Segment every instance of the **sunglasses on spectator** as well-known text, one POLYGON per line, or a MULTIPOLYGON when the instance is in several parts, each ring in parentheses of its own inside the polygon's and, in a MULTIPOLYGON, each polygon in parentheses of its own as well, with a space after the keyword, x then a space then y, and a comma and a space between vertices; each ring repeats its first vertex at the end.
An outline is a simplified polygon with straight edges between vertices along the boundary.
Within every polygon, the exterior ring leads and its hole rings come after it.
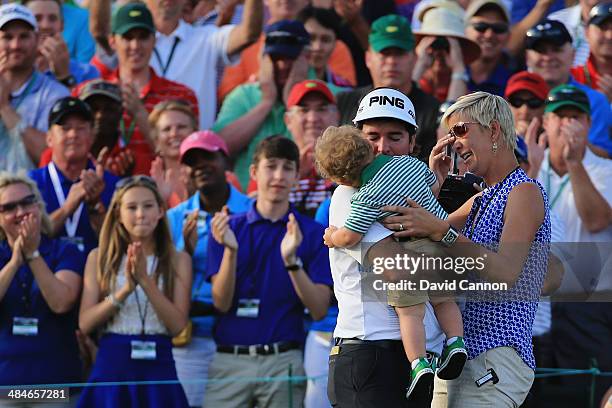
POLYGON ((532 109, 536 109, 541 107, 543 106, 545 101, 537 98, 524 99, 519 97, 511 97, 507 99, 509 100, 508 101, 513 107, 518 108, 522 107, 523 105, 527 104, 528 107, 532 109))
POLYGON ((0 213, 11 213, 15 211, 19 207, 25 210, 30 208, 39 202, 34 194, 31 194, 17 201, 6 203, 0 205, 0 213))
POLYGON ((494 34, 502 34, 507 33, 509 28, 507 24, 501 23, 492 23, 480 22, 476 22, 471 24, 474 29, 480 33, 485 33, 489 29, 493 30, 494 34))
POLYGON ((457 123, 451 127, 449 131, 452 136, 457 137, 462 137, 466 135, 469 129, 468 125, 471 124, 480 124, 477 122, 459 122, 457 123))
POLYGON ((138 183, 142 183, 147 185, 157 190, 157 185, 154 179, 148 176, 142 175, 135 175, 137 176, 132 176, 124 178, 120 180, 116 183, 116 190, 121 189, 129 187, 134 185, 138 183))

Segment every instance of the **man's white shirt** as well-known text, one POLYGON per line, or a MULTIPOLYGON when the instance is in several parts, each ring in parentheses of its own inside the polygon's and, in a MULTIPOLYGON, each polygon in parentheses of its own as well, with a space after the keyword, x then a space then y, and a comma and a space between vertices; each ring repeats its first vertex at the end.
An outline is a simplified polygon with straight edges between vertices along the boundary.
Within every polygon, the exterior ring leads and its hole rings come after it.
MULTIPOLYGON (((364 340, 401 340, 398 317, 394 309, 385 302, 363 298, 364 292, 362 285, 362 269, 360 263, 365 253, 362 249, 366 248, 369 243, 373 244, 389 236, 393 233, 378 223, 374 223, 364 237, 361 243, 351 248, 334 248, 329 250, 330 264, 334 286, 335 295, 338 301, 339 311, 334 337, 347 338, 356 338, 364 340)), ((342 227, 350 211, 350 198, 357 190, 347 186, 338 186, 332 197, 329 212, 329 226, 342 227)), ((440 353, 443 345, 444 335, 436 319, 432 306, 427 302, 424 321, 427 340, 427 350, 440 353)))

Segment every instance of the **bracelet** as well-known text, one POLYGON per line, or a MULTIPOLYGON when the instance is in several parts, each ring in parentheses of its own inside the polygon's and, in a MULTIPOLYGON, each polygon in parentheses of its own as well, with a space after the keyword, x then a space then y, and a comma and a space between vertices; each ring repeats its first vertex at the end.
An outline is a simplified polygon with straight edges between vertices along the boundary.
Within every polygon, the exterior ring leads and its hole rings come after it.
POLYGON ((96 213, 101 214, 103 213, 105 209, 103 204, 99 201, 94 205, 88 204, 87 207, 88 211, 96 213))
POLYGON ((104 299, 110 301, 112 305, 113 306, 118 309, 120 309, 123 305, 123 303, 118 301, 115 297, 113 293, 111 293, 104 299))
POLYGON ((462 80, 467 83, 468 81, 469 83, 469 77, 466 71, 463 72, 453 72, 451 76, 451 80, 462 80))

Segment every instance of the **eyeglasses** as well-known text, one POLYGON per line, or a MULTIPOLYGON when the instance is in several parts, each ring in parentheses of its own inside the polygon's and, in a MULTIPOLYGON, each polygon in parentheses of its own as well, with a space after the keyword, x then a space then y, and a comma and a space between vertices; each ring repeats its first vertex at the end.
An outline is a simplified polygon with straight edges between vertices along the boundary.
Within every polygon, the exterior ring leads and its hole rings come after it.
POLYGON ((136 184, 141 183, 145 184, 152 188, 157 189, 157 185, 154 179, 148 176, 142 175, 135 175, 137 176, 132 176, 124 178, 120 180, 116 183, 116 188, 117 190, 126 188, 132 186, 136 184))
POLYGON ((528 107, 532 109, 536 109, 541 107, 543 106, 545 101, 537 98, 524 99, 519 97, 511 97, 507 99, 509 100, 508 101, 513 107, 518 108, 522 107, 523 105, 527 104, 528 107))
POLYGON ((0 213, 11 213, 15 211, 19 207, 25 210, 30 208, 39 202, 34 194, 30 194, 20 200, 3 204, 0 205, 0 213))
POLYGON ((480 22, 476 22, 471 24, 474 29, 480 33, 485 33, 488 29, 492 29, 495 34, 502 34, 507 33, 509 28, 507 24, 503 23, 492 23, 480 22))
POLYGON ((468 126, 470 124, 480 124, 477 122, 459 122, 457 123, 451 127, 449 131, 452 136, 457 137, 461 137, 465 136, 469 129, 468 126))

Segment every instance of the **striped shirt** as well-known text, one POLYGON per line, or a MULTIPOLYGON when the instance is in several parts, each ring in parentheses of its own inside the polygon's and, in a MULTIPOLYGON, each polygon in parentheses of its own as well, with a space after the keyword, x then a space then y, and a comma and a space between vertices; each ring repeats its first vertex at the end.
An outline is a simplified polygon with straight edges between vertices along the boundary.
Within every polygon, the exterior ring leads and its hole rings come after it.
POLYGON ((361 187, 351 198, 351 210, 344 227, 361 234, 365 234, 371 225, 377 220, 393 214, 389 212, 383 212, 379 209, 386 205, 406 205, 406 199, 410 198, 439 218, 446 219, 448 215, 438 202, 430 187, 436 183, 436 177, 422 161, 410 156, 389 156, 379 155, 362 171, 361 180, 361 187))
MULTIPOLYGON (((150 79, 148 84, 141 90, 140 99, 149 114, 158 103, 167 100, 181 100, 188 103, 193 110, 196 117, 199 115, 197 99, 193 90, 181 84, 166 79, 157 75, 153 69, 150 69, 150 79)), ((118 144, 113 151, 114 154, 118 153, 119 149, 129 148, 135 156, 135 163, 134 174, 149 174, 150 167, 155 155, 152 147, 141 132, 138 126, 132 127, 132 117, 128 112, 124 110, 122 121, 123 125, 121 131, 121 136, 118 144)), ((102 78, 105 80, 114 83, 120 84, 119 72, 116 70, 109 75, 102 78)), ((73 92, 73 95, 78 95, 79 91, 88 83, 86 82, 78 86, 73 92)))
POLYGON ((584 65, 588 58, 590 50, 588 42, 585 35, 585 26, 581 16, 581 7, 580 4, 559 10, 550 14, 547 18, 559 21, 563 23, 571 35, 573 40, 573 46, 576 50, 573 63, 573 67, 584 65))

